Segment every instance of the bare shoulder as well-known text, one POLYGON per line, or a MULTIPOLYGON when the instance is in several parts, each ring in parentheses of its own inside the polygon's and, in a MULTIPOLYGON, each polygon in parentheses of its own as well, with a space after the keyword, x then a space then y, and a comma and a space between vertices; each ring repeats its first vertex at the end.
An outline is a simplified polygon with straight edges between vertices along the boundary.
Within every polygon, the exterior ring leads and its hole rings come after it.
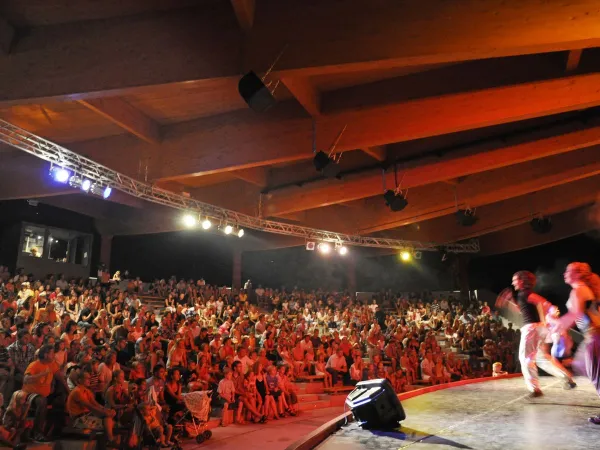
POLYGON ((543 297, 538 294, 534 293, 531 293, 528 297, 527 301, 533 304, 540 304, 548 301, 543 297))
POLYGON ((573 289, 573 293, 578 299, 583 301, 592 300, 594 299, 594 295, 590 288, 588 286, 582 285, 573 289))

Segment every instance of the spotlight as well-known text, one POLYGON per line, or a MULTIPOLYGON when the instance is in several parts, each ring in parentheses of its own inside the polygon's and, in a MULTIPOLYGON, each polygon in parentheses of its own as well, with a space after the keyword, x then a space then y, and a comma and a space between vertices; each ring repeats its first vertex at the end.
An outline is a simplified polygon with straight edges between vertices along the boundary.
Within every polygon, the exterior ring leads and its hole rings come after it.
POLYGON ((407 262, 411 260, 412 258, 412 256, 410 252, 406 251, 402 251, 400 254, 400 257, 402 261, 407 262))
POLYGON ((207 218, 202 223, 202 227, 204 230, 208 230, 212 225, 211 221, 207 218))
POLYGON ((81 184, 81 190, 83 190, 85 192, 89 192, 90 189, 92 184, 90 180, 89 179, 85 179, 81 184))
POLYGON ((331 247, 329 243, 323 242, 318 245, 318 249, 321 253, 325 254, 329 254, 331 250, 331 247))
POLYGON ((112 188, 108 186, 104 189, 103 196, 103 198, 106 199, 110 196, 112 192, 112 188))
POLYGON ((227 235, 231 234, 233 231, 233 227, 230 225, 226 225, 224 229, 224 233, 227 235))
POLYGON ((473 226, 478 220, 478 218, 475 214, 475 210, 469 209, 459 209, 456 213, 457 221, 459 225, 467 227, 473 226))
POLYGON ((197 220, 195 216, 191 214, 185 214, 182 219, 183 224, 188 228, 191 228, 197 225, 197 220))
POLYGON ((391 211, 395 212, 402 211, 408 204, 408 202, 404 196, 395 192, 394 190, 387 190, 383 195, 386 205, 389 207, 391 211))
POLYGON ((341 255, 345 255, 349 252, 348 251, 347 247, 343 246, 340 246, 338 250, 339 254, 341 255))
POLYGON ((61 167, 55 166, 53 166, 50 170, 50 174, 55 181, 63 184, 68 182, 71 175, 69 171, 61 167))
POLYGON ((541 234, 549 233, 552 229, 552 220, 548 217, 541 217, 535 218, 530 222, 531 229, 536 233, 541 234))
POLYGON ((244 235, 245 234, 243 229, 239 229, 237 234, 239 238, 243 237, 244 235))
POLYGON ((82 178, 76 175, 74 175, 70 177, 69 181, 69 185, 74 188, 80 188, 82 183, 82 178))
POLYGON ((318 151, 313 159, 314 166, 317 170, 323 173, 326 177, 330 178, 334 178, 338 176, 340 172, 340 166, 323 151, 318 151))

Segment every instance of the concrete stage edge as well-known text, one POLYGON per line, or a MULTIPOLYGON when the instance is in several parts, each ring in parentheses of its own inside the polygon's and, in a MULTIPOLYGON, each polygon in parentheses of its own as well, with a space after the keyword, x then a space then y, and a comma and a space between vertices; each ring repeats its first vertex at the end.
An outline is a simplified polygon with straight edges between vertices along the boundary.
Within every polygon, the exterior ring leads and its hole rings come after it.
POLYGON ((546 396, 529 401, 522 379, 514 375, 509 377, 472 380, 399 394, 408 418, 397 431, 385 432, 363 430, 351 421, 352 417, 348 412, 329 422, 289 447, 288 450, 304 450, 315 448, 320 450, 399 449, 410 447, 432 449, 460 448, 469 449, 597 449, 600 427, 587 422, 587 417, 600 413, 600 403, 593 388, 585 377, 576 379, 579 385, 575 390, 564 391, 560 381, 550 377, 541 377, 541 384, 546 396))

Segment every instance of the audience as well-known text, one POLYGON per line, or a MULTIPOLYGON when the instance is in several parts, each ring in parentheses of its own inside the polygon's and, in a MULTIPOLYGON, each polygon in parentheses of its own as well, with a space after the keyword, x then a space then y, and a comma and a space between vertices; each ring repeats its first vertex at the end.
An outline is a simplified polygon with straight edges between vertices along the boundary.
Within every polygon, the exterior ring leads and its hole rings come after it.
POLYGON ((327 389, 348 390, 362 379, 387 378, 398 393, 413 388, 415 384, 437 384, 478 376, 492 376, 492 363, 501 363, 505 371, 515 372, 519 332, 510 325, 507 329, 487 304, 462 303, 451 298, 432 298, 427 295, 395 295, 389 290, 362 302, 345 292, 278 290, 260 286, 237 291, 207 284, 204 280, 154 280, 145 292, 141 279, 121 281, 120 273, 93 286, 86 280, 69 280, 61 275, 36 280, 20 271, 14 276, 0 266, 0 385, 7 410, 3 417, 4 433, 16 444, 27 434, 24 419, 31 405, 35 422, 31 439, 45 442, 49 429, 60 435, 66 411, 70 427, 105 430, 110 445, 114 445, 113 428, 130 424, 135 411, 160 437, 160 444, 170 445, 173 427, 185 409, 184 393, 196 390, 214 390, 213 407, 235 410, 237 423, 251 421, 264 424, 269 416, 276 419, 299 413, 296 379, 318 378, 327 389), (139 299, 145 295, 160 297, 161 309, 154 311, 139 299), (48 406, 60 414, 48 415, 48 406))

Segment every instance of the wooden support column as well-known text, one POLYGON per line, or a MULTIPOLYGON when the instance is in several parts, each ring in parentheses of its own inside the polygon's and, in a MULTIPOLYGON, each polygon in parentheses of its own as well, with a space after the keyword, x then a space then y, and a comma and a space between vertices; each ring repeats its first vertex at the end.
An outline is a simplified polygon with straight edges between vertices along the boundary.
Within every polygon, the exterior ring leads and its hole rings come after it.
POLYGON ((233 260, 232 283, 232 289, 240 290, 242 286, 242 251, 239 249, 233 249, 233 260))
POLYGON ((100 254, 100 263, 104 264, 106 268, 106 271, 110 271, 111 255, 113 235, 101 235, 100 254))

